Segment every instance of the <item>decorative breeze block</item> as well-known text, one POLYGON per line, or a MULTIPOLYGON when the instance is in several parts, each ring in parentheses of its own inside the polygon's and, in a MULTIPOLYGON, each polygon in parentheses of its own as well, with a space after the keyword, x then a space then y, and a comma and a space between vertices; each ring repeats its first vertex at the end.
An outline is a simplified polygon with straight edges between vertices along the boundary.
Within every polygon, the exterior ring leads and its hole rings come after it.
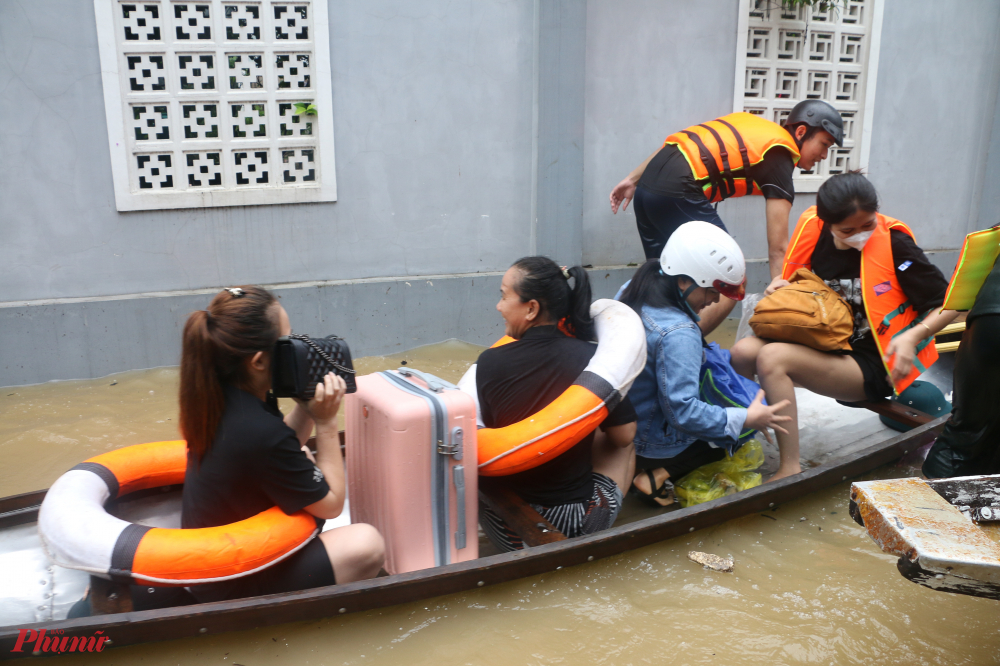
POLYGON ((745 59, 739 59, 735 86, 737 97, 736 110, 743 110, 783 124, 794 104, 807 99, 823 100, 831 104, 840 112, 844 122, 844 146, 831 149, 827 160, 817 164, 812 171, 800 171, 795 180, 801 185, 803 175, 813 188, 829 175, 866 165, 866 148, 862 125, 866 116, 864 105, 874 98, 866 95, 866 79, 869 74, 869 51, 879 47, 873 24, 881 13, 885 0, 844 0, 791 7, 775 0, 742 0, 740 5, 745 13, 746 45, 745 59), (743 79, 741 95, 739 77, 743 79))
POLYGON ((328 2, 272 0, 92 0, 95 11, 116 206, 119 211, 212 206, 278 204, 336 200, 329 34, 328 2))

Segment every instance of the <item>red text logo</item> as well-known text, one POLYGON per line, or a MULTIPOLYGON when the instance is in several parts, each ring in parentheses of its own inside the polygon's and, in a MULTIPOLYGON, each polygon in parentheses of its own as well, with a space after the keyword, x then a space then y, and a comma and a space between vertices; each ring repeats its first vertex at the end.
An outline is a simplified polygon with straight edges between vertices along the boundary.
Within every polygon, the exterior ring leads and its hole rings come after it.
POLYGON ((49 653, 90 652, 101 652, 109 640, 107 636, 103 636, 103 631, 95 631, 93 636, 64 636, 64 629, 50 631, 46 629, 37 630, 27 629, 20 629, 18 637, 12 652, 30 652, 34 654, 49 653))

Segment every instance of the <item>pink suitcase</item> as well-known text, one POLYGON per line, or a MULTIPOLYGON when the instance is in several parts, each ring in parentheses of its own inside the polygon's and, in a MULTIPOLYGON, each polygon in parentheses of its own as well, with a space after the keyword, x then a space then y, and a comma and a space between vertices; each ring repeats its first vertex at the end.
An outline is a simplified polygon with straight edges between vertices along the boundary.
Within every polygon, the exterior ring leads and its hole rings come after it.
POLYGON ((478 506, 476 412, 473 399, 448 382, 408 368, 357 377, 357 392, 346 396, 346 453, 348 492, 352 523, 368 523, 376 527, 386 540, 386 571, 395 574, 478 558, 478 506))

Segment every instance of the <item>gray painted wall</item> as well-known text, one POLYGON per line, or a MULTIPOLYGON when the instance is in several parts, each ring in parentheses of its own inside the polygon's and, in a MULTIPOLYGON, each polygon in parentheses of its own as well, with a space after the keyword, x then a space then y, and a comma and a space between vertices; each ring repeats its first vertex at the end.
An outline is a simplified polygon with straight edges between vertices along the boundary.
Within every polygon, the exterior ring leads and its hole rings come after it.
POLYGON ((926 0, 888 0, 886 4, 878 78, 870 169, 872 179, 881 194, 883 211, 912 225, 922 248, 960 248, 965 233, 976 229, 1000 79, 1000 52, 997 45, 1000 32, 1000 2, 985 0, 948 4, 926 0))
MULTIPOLYGON (((612 265, 643 261, 643 251, 636 232, 632 209, 612 215, 608 198, 611 189, 658 147, 671 132, 731 112, 737 47, 745 45, 745 36, 737 40, 737 3, 732 0, 620 0, 588 3, 586 60, 587 66, 584 165, 584 261, 594 265, 612 265)), ((752 235, 730 226, 748 256, 763 256, 751 245, 752 235)))
MULTIPOLYGON (((179 364, 182 327, 190 311, 207 307, 216 289, 110 298, 71 299, 0 308, 0 386, 31 384, 49 380, 99 377, 126 370, 179 364)), ((405 279, 388 278, 277 286, 274 290, 286 308, 295 331, 320 336, 336 334, 346 338, 355 357, 391 353, 454 337, 487 347, 503 335, 503 322, 496 309, 502 272, 470 275, 439 275, 405 279)), ((594 298, 611 298, 633 272, 632 268, 590 270, 594 298)))
POLYGON ((984 170, 983 191, 979 209, 978 229, 984 229, 1000 223, 1000 89, 995 100, 989 147, 986 166, 984 170))
POLYGON ((331 52, 339 202, 322 204, 194 209, 119 214, 115 210, 93 6, 90 0, 6 0, 0 3, 0 198, 3 207, 0 249, 0 300, 9 301, 192 289, 247 282, 268 283, 499 270, 529 251, 535 10, 533 2, 425 0, 417 4, 403 0, 330 1, 331 52))
MULTIPOLYGON (((952 4, 923 0, 886 0, 878 73, 869 174, 881 193, 883 212, 910 223, 925 249, 958 249, 965 233, 997 219, 1000 189, 1000 116, 996 110, 1000 83, 1000 3, 986 0, 952 4), (989 203, 980 214, 980 199, 989 203)), ((742 47, 746 37, 737 36, 737 2, 721 0, 624 0, 588 3, 586 119, 584 189, 585 261, 597 265, 640 261, 643 253, 635 231, 634 214, 612 215, 607 197, 611 189, 675 130, 730 112, 733 107, 734 64, 737 46, 742 47), (665 26, 684 26, 684 30, 665 30, 665 26)), ((720 203, 719 212, 749 258, 765 258, 764 204, 758 196, 720 203)), ((790 224, 815 200, 814 195, 801 193, 793 207, 790 224)))
MULTIPOLYGON (((300 331, 348 335, 358 354, 380 353, 456 337, 487 344, 500 327, 494 311, 498 275, 516 258, 535 249, 564 262, 618 267, 643 258, 631 210, 612 217, 607 199, 610 189, 672 131, 731 110, 735 55, 742 44, 735 0, 486 0, 473 1, 329 0, 339 202, 333 203, 124 213, 115 212, 92 1, 6 0, 0 3, 0 267, 0 386, 103 374, 127 369, 176 363, 182 319, 220 286, 251 282, 278 286, 300 331)), ((1000 205, 1000 2, 976 0, 953 11, 929 0, 886 0, 870 172, 883 196, 885 212, 908 221, 947 274, 964 231, 997 222, 1000 205)), ((748 198, 723 203, 719 210, 750 260, 750 289, 759 289, 766 278, 762 199, 748 198)), ((632 269, 594 269, 596 295, 611 296, 632 269)), ((804 194, 793 205, 792 221, 813 199, 804 194)))

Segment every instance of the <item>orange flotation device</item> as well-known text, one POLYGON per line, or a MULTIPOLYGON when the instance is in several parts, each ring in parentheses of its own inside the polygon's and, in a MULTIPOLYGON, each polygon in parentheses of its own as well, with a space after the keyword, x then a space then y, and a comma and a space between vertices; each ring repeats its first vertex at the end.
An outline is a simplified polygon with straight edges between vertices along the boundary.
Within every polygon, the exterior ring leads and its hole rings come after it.
POLYGON ((199 584, 234 579, 260 571, 286 558, 306 545, 318 531, 315 518, 304 510, 289 516, 276 506, 245 520, 218 527, 191 529, 156 528, 130 523, 110 515, 103 509, 106 501, 140 490, 183 483, 187 464, 187 449, 185 441, 162 441, 126 447, 94 457, 76 466, 57 480, 47 494, 39 512, 39 532, 46 551, 59 566, 83 570, 113 580, 163 586, 199 584))
MULTIPOLYGON (((526 419, 502 428, 481 428, 477 431, 479 474, 485 476, 505 476, 534 468, 557 457, 571 448, 596 429, 626 394, 636 376, 641 372, 646 360, 645 332, 641 319, 630 307, 616 301, 602 298, 592 305, 590 314, 594 318, 598 339, 597 351, 585 369, 573 384, 550 404, 526 419)), ((458 385, 478 401, 474 365, 458 385)), ((494 347, 516 342, 505 335, 494 347)))

